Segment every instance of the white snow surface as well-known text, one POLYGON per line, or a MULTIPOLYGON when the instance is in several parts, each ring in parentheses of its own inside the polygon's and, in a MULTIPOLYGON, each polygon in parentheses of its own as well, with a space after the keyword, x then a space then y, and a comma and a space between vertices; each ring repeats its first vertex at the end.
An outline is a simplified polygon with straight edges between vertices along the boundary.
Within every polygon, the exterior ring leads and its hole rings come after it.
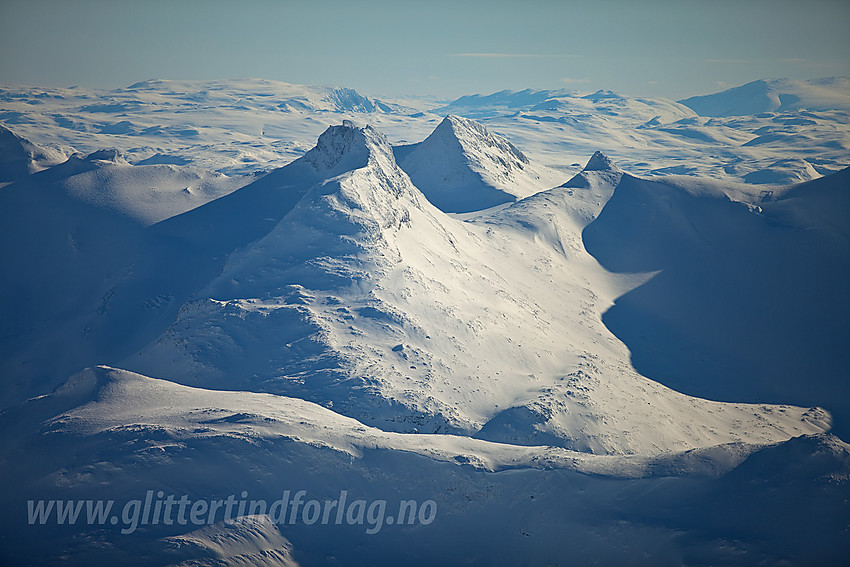
MULTIPOLYGON (((848 159, 850 115, 837 94, 844 82, 765 82, 781 104, 749 114, 704 118, 679 102, 627 98, 612 92, 527 91, 465 97, 452 103, 384 102, 344 89, 252 80, 223 82, 148 81, 111 92, 7 86, 0 93, 3 186, 0 190, 1 315, 0 479, 21 489, 2 495, 4 507, 24 510, 23 497, 129 498, 156 486, 208 498, 250 489, 269 499, 298 484, 332 498, 343 488, 363 495, 437 500, 441 521, 374 536, 276 525, 261 513, 202 528, 151 526, 122 546, 107 530, 45 533, 44 555, 87 563, 211 565, 381 564, 412 549, 424 564, 548 564, 569 555, 579 562, 623 563, 641 549, 650 564, 801 561, 813 537, 825 563, 841 555, 850 451, 838 437, 848 430, 846 275, 850 274, 848 159), (776 498, 805 512, 782 524, 776 498), (470 545, 440 545, 462 532, 470 545)), ((10 551, 40 538, 7 519, 10 551)), ((725 108, 752 88, 706 101, 725 108)))

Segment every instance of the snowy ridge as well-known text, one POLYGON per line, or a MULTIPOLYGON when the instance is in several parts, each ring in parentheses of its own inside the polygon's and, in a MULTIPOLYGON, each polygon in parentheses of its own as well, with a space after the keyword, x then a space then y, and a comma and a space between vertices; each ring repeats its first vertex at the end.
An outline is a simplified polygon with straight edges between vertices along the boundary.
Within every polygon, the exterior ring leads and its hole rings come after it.
MULTIPOLYGON (((324 407, 296 398, 247 392, 231 392, 189 387, 106 366, 84 369, 51 394, 30 400, 21 407, 2 414, 3 422, 44 420, 40 425, 51 434, 61 434, 84 438, 128 431, 138 427, 168 431, 166 445, 176 442, 190 443, 205 440, 288 440, 362 459, 368 450, 389 450, 416 453, 438 462, 467 465, 487 471, 528 468, 541 469, 565 469, 620 478, 639 478, 656 474, 665 467, 679 466, 678 474, 709 475, 722 474, 742 461, 749 453, 761 449, 766 443, 738 442, 719 445, 708 451, 667 452, 660 456, 640 455, 613 456, 597 455, 545 445, 498 443, 461 436, 386 432, 340 415, 324 407), (692 460, 694 454, 702 455, 703 463, 692 460)), ((811 411, 805 415, 804 422, 811 435, 826 426, 827 414, 811 411)))
POLYGON ((624 175, 596 220, 582 232, 586 249, 608 270, 623 273, 660 272, 641 286, 619 297, 603 317, 607 327, 629 346, 634 366, 642 373, 678 390, 715 399, 785 399, 803 405, 816 396, 831 400, 838 434, 844 434, 850 422, 850 408, 845 404, 847 383, 840 379, 848 356, 839 344, 849 336, 843 321, 850 308, 841 283, 850 271, 845 219, 847 170, 828 177, 774 192, 759 186, 738 186, 683 177, 649 180, 624 175), (696 360, 701 362, 686 373, 681 369, 696 360), (834 205, 831 212, 821 208, 826 199, 834 205), (743 318, 749 324, 730 324, 743 318), (787 216, 794 208, 799 216, 787 216), (785 200, 794 194, 793 204, 785 200))
POLYGON ((66 157, 60 151, 41 147, 17 135, 11 130, 0 124, 0 183, 14 181, 63 161, 66 157))
POLYGON ((601 152, 595 152, 586 165, 583 170, 584 172, 593 171, 606 171, 616 173, 621 171, 616 165, 614 165, 610 158, 601 152))

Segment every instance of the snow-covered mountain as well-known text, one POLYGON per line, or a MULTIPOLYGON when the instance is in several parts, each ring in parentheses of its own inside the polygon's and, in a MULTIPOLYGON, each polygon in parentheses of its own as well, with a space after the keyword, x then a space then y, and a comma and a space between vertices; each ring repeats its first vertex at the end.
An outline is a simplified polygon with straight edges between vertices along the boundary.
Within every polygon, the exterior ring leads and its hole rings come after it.
POLYGON ((786 79, 765 79, 755 81, 714 94, 691 97, 678 102, 691 108, 701 116, 718 117, 749 115, 772 112, 785 112, 798 110, 819 111, 850 111, 850 80, 842 76, 804 81, 794 81, 786 79))
MULTIPOLYGON (((94 329, 85 322, 96 312, 108 308, 111 287, 124 270, 133 270, 141 255, 151 256, 146 243, 146 227, 227 194, 250 181, 246 178, 232 178, 191 168, 168 165, 130 166, 114 149, 69 157, 67 161, 6 186, 0 192, 0 262, 4 267, 4 276, 0 282, 0 302, 3 314, 1 325, 5 345, 0 367, 4 376, 15 377, 0 384, 4 399, 20 399, 34 394, 28 380, 43 381, 77 367, 92 354, 94 329), (45 344, 55 353, 45 358, 45 344)), ((128 302, 145 311, 165 299, 152 295, 128 297, 128 302)), ((162 264, 154 262, 151 269, 162 270, 162 264)))
MULTIPOLYGON (((0 465, 4 507, 2 553, 7 563, 168 564, 374 565, 414 556, 413 565, 580 563, 719 564, 834 562, 850 552, 843 534, 850 516, 845 497, 850 470, 846 368, 848 301, 841 286, 850 272, 848 169, 791 186, 745 184, 687 176, 641 177, 618 159, 624 139, 692 137, 704 149, 703 132, 728 145, 744 137, 668 102, 666 117, 637 123, 636 103, 616 94, 528 93, 496 97, 520 114, 477 121, 456 116, 404 118, 395 110, 357 108, 352 119, 324 128, 311 150, 270 172, 231 177, 166 157, 135 165, 123 148, 79 154, 0 188, 3 253, 1 358, 0 465), (574 175, 557 173, 488 128, 528 122, 517 104, 557 116, 619 104, 628 116, 599 118, 599 133, 628 122, 612 152, 596 151, 574 175), (99 524, 38 521, 27 500, 113 500, 123 510, 149 493, 198 501, 233 500, 239 521, 139 523, 118 513, 99 524), (364 504, 360 520, 319 521, 303 501, 300 520, 283 522, 268 504, 298 493, 318 506, 335 500, 344 520, 342 492, 364 504), (367 111, 398 132, 405 123, 433 128, 420 142, 392 144, 377 126, 360 126, 367 111), (433 502, 436 517, 400 525, 399 501, 433 502)), ((124 100, 89 101, 88 113, 136 112, 124 100)), ((161 83, 130 86, 132 99, 165 100, 161 83)), ((291 120, 340 115, 317 108, 280 111, 291 120)), ((537 121, 539 142, 566 121, 537 121)), ((773 171, 816 166, 811 154, 804 164, 772 161, 773 171)), ((182 105, 194 100, 171 82, 166 91, 182 105)))
POLYGON ((850 409, 843 400, 850 399, 844 370, 850 361, 844 345, 850 338, 846 321, 850 308, 842 283, 850 273, 846 214, 850 169, 798 186, 765 191, 761 186, 737 186, 703 182, 681 177, 650 181, 624 175, 597 219, 582 232, 587 249, 608 270, 627 273, 659 271, 651 280, 621 296, 603 316, 606 326, 629 346, 635 369, 680 391, 712 399, 787 400, 804 405, 814 398, 832 399, 837 433, 846 436, 850 430, 850 409), (835 208, 829 212, 821 206, 828 199, 835 208))
MULTIPOLYGON (((368 424, 390 430, 458 433, 503 441, 564 446, 597 453, 647 453, 740 440, 752 414, 765 419, 757 408, 705 405, 664 390, 656 391, 677 427, 660 430, 629 409, 657 387, 629 371, 626 352, 615 347, 599 321, 607 299, 587 290, 590 281, 605 287, 604 277, 581 247, 580 202, 573 203, 569 189, 539 194, 513 212, 511 208, 478 222, 460 223, 432 207, 394 162, 391 148, 382 136, 369 127, 338 126, 323 133, 316 148, 287 168, 312 168, 319 177, 284 189, 303 196, 267 234, 242 249, 235 243, 221 274, 197 292, 180 310, 174 323, 150 346, 120 362, 121 367, 195 386, 270 392, 309 399, 368 424), (710 412, 711 433, 693 415, 710 412), (608 380, 599 382, 601 360, 607 367, 608 380), (532 219, 551 206, 554 210, 543 221, 532 219), (541 277, 552 282, 541 290, 534 282, 541 277), (729 411, 728 427, 716 420, 729 411)), ((204 206, 173 220, 171 230, 193 235, 196 231, 178 226, 206 213, 204 206)), ((253 213, 232 206, 227 210, 238 223, 253 213)), ((228 234, 226 219, 215 230, 228 234)), ((793 410, 789 425, 800 418, 793 410)), ((606 161, 596 156, 591 167, 606 161)))
POLYGON ((445 212, 460 213, 474 211, 516 201, 557 184, 564 174, 534 164, 517 148, 503 137, 495 135, 474 120, 448 115, 429 137, 420 143, 394 148, 394 154, 400 166, 433 205, 445 212))

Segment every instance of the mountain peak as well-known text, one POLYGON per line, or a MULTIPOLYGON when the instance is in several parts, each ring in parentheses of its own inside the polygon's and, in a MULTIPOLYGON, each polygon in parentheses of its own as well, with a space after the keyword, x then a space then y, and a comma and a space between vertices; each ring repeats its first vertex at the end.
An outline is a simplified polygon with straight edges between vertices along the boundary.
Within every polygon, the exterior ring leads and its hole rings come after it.
POLYGON ((392 151, 385 136, 370 126, 359 127, 349 120, 345 120, 342 125, 328 127, 319 138, 316 146, 304 155, 304 160, 310 164, 321 176, 332 177, 348 171, 365 167, 369 162, 373 152, 392 155, 392 151))
POLYGON ((438 137, 450 135, 467 148, 472 144, 483 144, 488 147, 501 150, 512 156, 522 164, 530 163, 529 159, 514 145, 500 136, 492 134, 485 126, 474 120, 451 114, 446 116, 431 135, 438 137))
POLYGON ((596 151, 589 160, 583 170, 584 171, 602 171, 619 172, 621 171, 612 161, 609 157, 600 151, 596 151))
POLYGON ((456 115, 448 115, 424 141, 397 149, 399 165, 431 203, 445 212, 462 213, 480 210, 515 201, 556 185, 561 177, 558 173, 535 165, 515 146, 500 135, 493 133, 476 121, 456 115))

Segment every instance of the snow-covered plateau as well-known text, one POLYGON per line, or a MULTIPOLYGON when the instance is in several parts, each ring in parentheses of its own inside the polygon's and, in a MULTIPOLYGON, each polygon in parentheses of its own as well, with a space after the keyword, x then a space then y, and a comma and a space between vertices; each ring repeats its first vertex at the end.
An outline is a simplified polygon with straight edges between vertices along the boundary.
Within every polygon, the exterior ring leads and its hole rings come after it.
POLYGON ((833 565, 850 558, 850 295, 850 80, 835 78, 814 81, 766 80, 683 101, 625 97, 609 91, 508 91, 449 100, 379 100, 345 88, 312 87, 267 81, 146 81, 113 91, 7 86, 0 88, 0 474, 0 560, 5 565, 833 565))

